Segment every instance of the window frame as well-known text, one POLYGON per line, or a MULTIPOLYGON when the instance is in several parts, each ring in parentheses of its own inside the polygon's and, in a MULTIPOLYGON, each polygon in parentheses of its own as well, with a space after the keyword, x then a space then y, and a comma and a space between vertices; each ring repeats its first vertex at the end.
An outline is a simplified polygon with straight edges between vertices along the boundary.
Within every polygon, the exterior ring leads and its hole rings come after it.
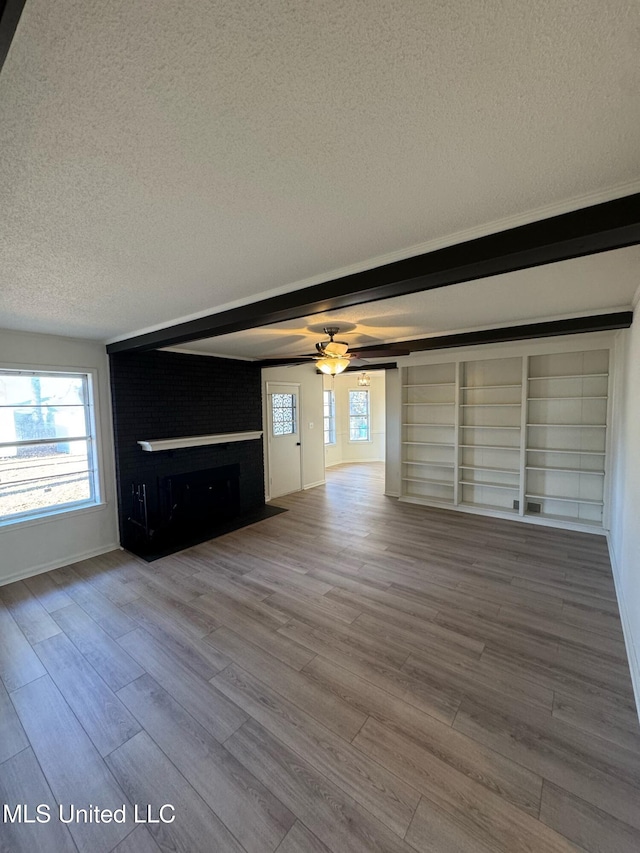
MULTIPOLYGON (((98 385, 98 371, 94 368, 78 368, 65 366, 43 365, 22 365, 18 366, 14 363, 0 363, 0 379, 5 375, 29 377, 54 377, 74 379, 81 378, 84 400, 76 405, 83 408, 85 430, 83 436, 55 436, 51 439, 17 440, 13 442, 0 442, 0 453, 4 447, 48 445, 76 441, 86 442, 87 450, 87 470, 78 473, 87 474, 90 496, 83 499, 39 507, 8 515, 0 515, 0 529, 19 524, 26 525, 53 520, 58 516, 71 513, 82 513, 95 510, 105 505, 102 486, 103 474, 103 454, 99 426, 100 420, 96 389, 98 385)), ((55 479, 56 475, 34 478, 34 482, 55 479)))
POLYGON ((296 393, 282 392, 270 392, 270 402, 269 409, 271 424, 271 437, 278 439, 298 435, 298 402, 296 393), (275 432, 276 425, 274 416, 277 409, 287 410, 291 410, 291 423, 292 427, 291 431, 284 432, 275 432), (274 406, 274 402, 273 398, 277 396, 287 396, 292 398, 291 406, 286 407, 274 406))
POLYGON ((323 389, 323 433, 325 446, 333 446, 337 444, 336 433, 335 391, 329 389, 323 389), (327 403, 328 399, 329 415, 325 414, 327 403))
POLYGON ((371 442, 371 406, 370 389, 366 388, 351 388, 348 392, 349 440, 350 443, 360 443, 371 442), (356 414, 352 414, 352 394, 366 394, 367 408, 366 415, 356 414), (367 431, 366 438, 352 438, 352 419, 356 418, 360 419, 366 416, 366 423, 367 431))

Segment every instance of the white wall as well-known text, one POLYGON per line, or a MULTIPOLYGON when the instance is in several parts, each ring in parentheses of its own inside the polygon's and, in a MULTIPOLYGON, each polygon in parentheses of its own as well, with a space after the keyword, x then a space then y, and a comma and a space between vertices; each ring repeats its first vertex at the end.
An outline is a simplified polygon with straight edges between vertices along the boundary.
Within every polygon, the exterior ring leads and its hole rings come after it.
POLYGON ((91 341, 2 330, 0 334, 0 366, 7 368, 27 367, 32 368, 95 370, 94 394, 102 503, 94 507, 0 526, 0 584, 8 582, 117 548, 118 544, 113 445, 108 374, 108 362, 104 345, 91 341))
POLYGON ((325 483, 324 443, 323 438, 323 390, 322 377, 317 372, 314 364, 298 366, 266 368, 262 370, 265 477, 265 492, 267 500, 271 499, 269 493, 268 418, 266 391, 266 382, 300 383, 299 418, 301 446, 302 488, 308 488, 325 483))
POLYGON ((615 389, 615 414, 613 438, 612 497, 611 528, 609 538, 610 551, 638 712, 640 717, 640 449, 640 318, 637 318, 630 329, 619 333, 616 343, 616 361, 619 366, 615 389))
POLYGON ((385 392, 385 370, 368 372, 372 382, 368 388, 370 397, 371 439, 367 441, 349 441, 349 390, 359 390, 358 381, 358 373, 353 372, 345 373, 335 377, 323 376, 323 383, 326 390, 334 389, 335 399, 336 427, 336 444, 325 446, 325 458, 327 467, 335 464, 354 462, 385 461, 385 413, 386 409, 385 392))

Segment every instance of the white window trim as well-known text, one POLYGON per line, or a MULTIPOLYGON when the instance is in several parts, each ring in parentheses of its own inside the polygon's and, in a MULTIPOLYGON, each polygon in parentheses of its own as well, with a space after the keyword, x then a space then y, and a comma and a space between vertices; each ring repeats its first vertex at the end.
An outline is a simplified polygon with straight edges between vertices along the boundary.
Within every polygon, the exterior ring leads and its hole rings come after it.
POLYGON ((335 393, 332 389, 323 389, 323 437, 325 447, 330 446, 334 446, 337 444, 336 423, 336 416, 335 393), (326 416, 324 414, 324 395, 329 394, 330 404, 329 427, 329 436, 330 440, 327 442, 325 438, 327 431, 324 427, 324 420, 326 416))
POLYGON ((43 364, 32 364, 0 362, 0 371, 26 375, 51 374, 69 376, 81 375, 87 379, 88 400, 86 406, 93 458, 92 497, 88 500, 55 505, 49 508, 38 508, 31 511, 0 518, 0 531, 5 532, 17 525, 24 527, 55 520, 61 516, 91 512, 104 508, 107 502, 104 498, 104 459, 100 426, 101 422, 98 397, 99 371, 95 367, 43 364))
MULTIPOLYGON (((366 388, 350 388, 348 391, 348 419, 348 443, 359 445, 370 443, 372 443, 371 418, 371 400, 370 389, 366 388), (351 397, 350 398, 351 392, 366 393, 367 397, 367 433, 368 437, 365 439, 351 439, 351 407, 350 403, 351 397)), ((361 416, 355 415, 352 417, 363 417, 361 416)))

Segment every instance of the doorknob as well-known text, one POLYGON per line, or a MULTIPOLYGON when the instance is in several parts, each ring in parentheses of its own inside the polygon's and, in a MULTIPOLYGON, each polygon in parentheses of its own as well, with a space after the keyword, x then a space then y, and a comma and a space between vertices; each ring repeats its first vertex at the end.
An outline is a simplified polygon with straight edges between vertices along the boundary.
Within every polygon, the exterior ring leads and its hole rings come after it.
POLYGON ((298 446, 301 446, 301 442, 296 442, 297 447, 298 446))

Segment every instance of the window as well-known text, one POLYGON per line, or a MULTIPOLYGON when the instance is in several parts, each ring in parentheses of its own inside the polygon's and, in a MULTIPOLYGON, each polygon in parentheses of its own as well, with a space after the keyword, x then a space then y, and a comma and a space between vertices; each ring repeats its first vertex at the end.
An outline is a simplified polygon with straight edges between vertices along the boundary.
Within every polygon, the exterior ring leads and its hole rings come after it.
POLYGON ((336 443, 335 420, 335 396, 333 390, 324 390, 324 445, 332 445, 336 443))
POLYGON ((297 432, 296 416, 296 394, 287 394, 275 393, 271 395, 272 419, 272 428, 274 436, 280 436, 294 434, 297 432))
POLYGON ((369 422, 370 418, 369 407, 369 390, 349 390, 349 441, 370 441, 370 431, 369 422))
POLYGON ((96 503, 98 499, 98 490, 94 424, 90 375, 83 373, 59 373, 1 369, 0 374, 0 521, 9 521, 50 513, 65 508, 75 508, 96 503))

